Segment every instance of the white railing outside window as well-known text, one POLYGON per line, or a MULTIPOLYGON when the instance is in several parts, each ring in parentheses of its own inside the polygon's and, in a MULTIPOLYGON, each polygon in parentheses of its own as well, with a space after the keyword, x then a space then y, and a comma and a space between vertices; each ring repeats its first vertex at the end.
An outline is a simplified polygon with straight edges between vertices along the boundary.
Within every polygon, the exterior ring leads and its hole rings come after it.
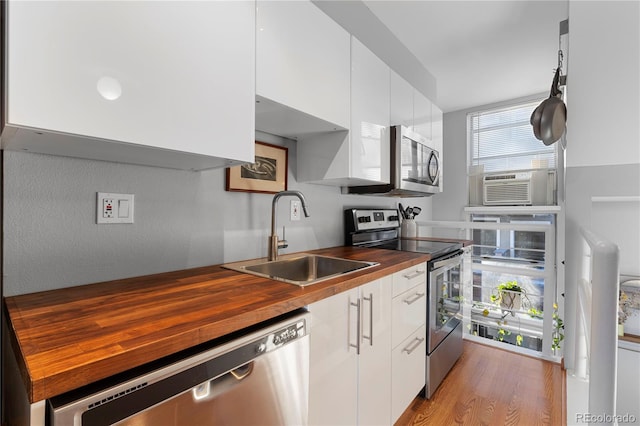
MULTIPOLYGON (((619 251, 618 246, 586 229, 580 228, 582 250, 578 274, 578 300, 576 314, 576 329, 574 369, 568 372, 568 378, 574 385, 577 380, 583 381, 587 386, 583 401, 576 402, 581 412, 602 414, 615 418, 616 409, 617 349, 617 327, 619 280, 619 251)), ((597 424, 609 424, 612 422, 605 421, 597 424)), ((575 409, 569 411, 580 412, 575 409)))

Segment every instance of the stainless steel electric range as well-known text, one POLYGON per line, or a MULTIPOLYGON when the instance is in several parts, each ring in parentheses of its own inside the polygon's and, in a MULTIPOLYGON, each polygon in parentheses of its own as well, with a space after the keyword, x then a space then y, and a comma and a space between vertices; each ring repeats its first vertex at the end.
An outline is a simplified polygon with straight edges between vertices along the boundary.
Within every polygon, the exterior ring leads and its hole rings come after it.
POLYGON ((345 227, 345 245, 407 251, 427 254, 431 254, 431 260, 427 262, 427 330, 426 376, 425 397, 430 398, 462 353, 461 294, 461 265, 462 243, 446 241, 440 241, 400 238, 400 217, 397 209, 353 208, 344 211, 345 227))

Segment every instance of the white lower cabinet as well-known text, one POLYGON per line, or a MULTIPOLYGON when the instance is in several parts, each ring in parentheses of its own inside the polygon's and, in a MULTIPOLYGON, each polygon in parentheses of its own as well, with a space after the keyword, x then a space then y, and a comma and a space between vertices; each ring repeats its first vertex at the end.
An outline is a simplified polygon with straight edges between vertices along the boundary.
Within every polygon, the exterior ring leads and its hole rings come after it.
POLYGON ((427 295, 426 290, 427 272, 426 263, 408 268, 393 275, 392 326, 392 416, 391 420, 393 424, 411 403, 425 385, 426 339, 426 321, 427 295))
POLYGON ((308 308, 311 313, 310 353, 309 425, 391 425, 391 298, 392 286, 390 276, 373 281, 358 288, 344 292, 312 304, 308 308))
POLYGON ((391 401, 392 409, 392 423, 396 422, 420 391, 425 385, 426 340, 426 324, 422 326, 394 348, 392 355, 392 397, 391 401))

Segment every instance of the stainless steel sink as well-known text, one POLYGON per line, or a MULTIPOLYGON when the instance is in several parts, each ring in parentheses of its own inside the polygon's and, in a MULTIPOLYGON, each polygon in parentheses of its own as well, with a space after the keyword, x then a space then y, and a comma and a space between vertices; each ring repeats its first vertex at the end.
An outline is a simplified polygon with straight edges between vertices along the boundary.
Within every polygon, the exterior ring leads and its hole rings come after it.
POLYGON ((229 269, 289 283, 301 286, 305 286, 370 267, 376 266, 380 263, 353 260, 310 254, 299 254, 287 256, 280 256, 280 260, 272 261, 261 259, 225 264, 221 266, 229 269))

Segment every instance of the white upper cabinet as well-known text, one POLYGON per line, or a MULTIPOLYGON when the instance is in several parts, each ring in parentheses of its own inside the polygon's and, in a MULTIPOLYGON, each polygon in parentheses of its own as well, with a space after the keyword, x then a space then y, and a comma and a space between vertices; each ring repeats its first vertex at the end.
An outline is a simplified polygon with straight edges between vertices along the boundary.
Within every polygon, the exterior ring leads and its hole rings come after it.
POLYGON ((395 71, 391 70, 390 73, 390 84, 391 88, 390 99, 390 122, 391 126, 400 125, 413 129, 413 99, 415 90, 408 82, 398 75, 395 71))
POLYGON ((360 179, 365 182, 372 182, 389 183, 390 175, 390 148, 388 130, 390 119, 390 102, 389 67, 357 39, 352 36, 351 65, 351 125, 350 129, 351 143, 351 178, 360 179))
POLYGON ((423 136, 428 139, 432 139, 432 102, 425 96, 416 90, 414 93, 414 118, 413 131, 423 136))
POLYGON ((314 133, 349 129, 350 51, 350 34, 308 0, 302 1, 257 1, 256 83, 256 129, 287 137, 301 137, 314 133))
POLYGON ((409 83, 392 70, 391 75, 391 125, 402 125, 423 136, 428 139, 432 139, 433 135, 433 108, 435 107, 429 99, 410 85, 409 83))
POLYGON ((254 160, 255 70, 255 1, 183 2, 39 2, 10 1, 7 6, 6 97, 6 121, 1 140, 4 148, 78 157, 188 169, 205 169, 254 160))
POLYGON ((350 94, 351 116, 349 132, 341 131, 298 139, 298 181, 342 186, 380 184, 390 183, 390 147, 388 131, 390 119, 390 86, 389 67, 355 37, 351 37, 351 79, 350 94))

